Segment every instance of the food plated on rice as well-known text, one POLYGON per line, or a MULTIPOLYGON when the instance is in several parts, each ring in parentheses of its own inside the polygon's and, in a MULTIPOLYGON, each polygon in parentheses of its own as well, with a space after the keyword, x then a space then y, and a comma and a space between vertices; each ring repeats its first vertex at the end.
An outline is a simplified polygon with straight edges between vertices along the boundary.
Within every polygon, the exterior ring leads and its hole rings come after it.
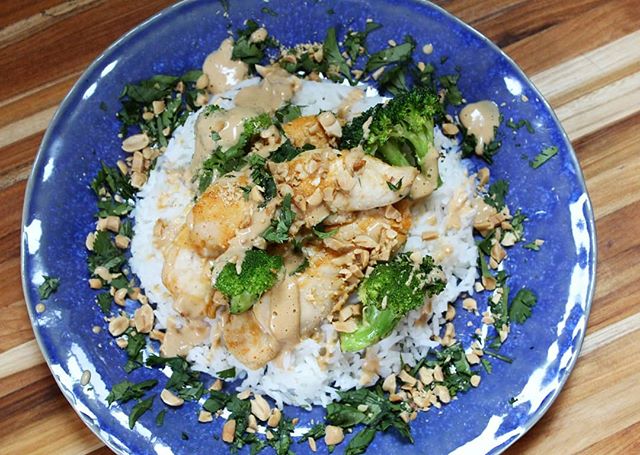
MULTIPOLYGON (((493 361, 511 361, 498 350, 507 340, 511 325, 527 321, 537 296, 526 287, 510 293, 504 262, 509 248, 524 239, 524 215, 505 204, 509 182, 492 179, 488 166, 500 149, 499 128, 531 128, 527 120, 502 119, 499 106, 491 100, 466 100, 455 85, 461 74, 436 74, 438 69, 413 58, 415 48, 427 57, 434 49, 409 37, 375 53, 367 51, 367 37, 381 26, 369 20, 363 30, 350 30, 339 42, 332 26, 322 43, 302 43, 286 49, 259 24, 250 20, 234 36, 226 39, 202 62, 202 68, 179 76, 160 75, 127 85, 121 94, 122 158, 115 163, 103 163, 92 184, 99 207, 97 226, 85 239, 89 255, 89 282, 115 343, 127 353, 123 376, 139 368, 160 368, 170 379, 161 387, 156 379, 136 383, 124 377, 106 398, 115 406, 135 402, 128 412, 130 427, 151 407, 156 393, 165 406, 156 417, 161 426, 165 411, 195 400, 202 407, 195 419, 204 424, 218 418, 227 419, 219 436, 233 448, 271 446, 279 453, 290 451, 293 436, 301 436, 314 451, 321 438, 331 448, 355 431, 345 450, 349 453, 363 453, 379 431, 394 430, 411 441, 410 422, 421 412, 455 402, 456 396, 481 385, 481 376, 491 372, 493 361), (282 411, 284 405, 326 407, 326 419, 303 429, 282 411), (458 337, 454 324, 461 313, 466 313, 467 337, 458 337)), ((553 157, 558 149, 548 146, 531 163, 535 169, 553 157)), ((543 239, 528 239, 527 248, 538 251, 543 239)))

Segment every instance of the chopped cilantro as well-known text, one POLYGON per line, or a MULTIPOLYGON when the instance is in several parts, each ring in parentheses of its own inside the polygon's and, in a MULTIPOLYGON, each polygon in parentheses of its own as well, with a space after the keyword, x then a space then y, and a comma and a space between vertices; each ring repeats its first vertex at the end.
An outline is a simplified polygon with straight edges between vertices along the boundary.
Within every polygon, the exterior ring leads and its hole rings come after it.
POLYGON ((309 265, 309 262, 307 258, 305 256, 301 264, 294 270, 290 273, 290 275, 294 275, 298 273, 300 273, 307 269, 309 265))
POLYGON ((129 428, 132 429, 139 418, 148 411, 152 408, 153 403, 155 396, 152 396, 144 400, 139 401, 132 409, 131 413, 129 416, 129 428))
POLYGON ((101 266, 106 268, 111 272, 117 271, 120 267, 126 263, 126 259, 122 251, 114 245, 109 234, 105 230, 96 232, 93 248, 88 257, 88 264, 90 272, 94 273, 96 267, 101 266))
POLYGON ((444 105, 450 104, 448 105, 458 106, 462 104, 463 100, 462 94, 457 85, 461 74, 449 74, 451 75, 446 75, 439 78, 440 85, 445 90, 444 105))
POLYGON ((365 52, 366 39, 370 33, 381 28, 383 25, 373 22, 367 22, 364 31, 359 32, 357 31, 353 31, 348 33, 344 41, 344 45, 345 51, 351 60, 355 62, 357 58, 365 52))
POLYGON ((525 119, 521 119, 520 121, 516 122, 515 123, 513 119, 509 119, 506 123, 506 126, 512 129, 513 129, 515 133, 517 131, 523 127, 525 127, 527 131, 532 135, 535 131, 529 121, 525 119))
POLYGON ((96 300, 102 312, 106 315, 110 314, 113 298, 109 292, 104 292, 97 295, 96 300))
POLYGON ((344 76, 347 80, 351 81, 351 74, 350 69, 345 60, 338 46, 338 43, 336 35, 336 30, 334 27, 330 27, 327 31, 327 35, 323 44, 323 59, 327 66, 326 71, 329 78, 335 81, 340 81, 340 75, 344 76))
POLYGON ((407 40, 403 43, 393 47, 389 47, 371 55, 365 66, 365 72, 373 72, 382 67, 391 64, 405 62, 410 59, 415 45, 413 41, 405 39, 407 40))
POLYGON ((235 367, 232 367, 227 369, 216 372, 216 376, 221 379, 228 379, 235 378, 236 376, 236 371, 235 367))
POLYGON ((485 355, 495 358, 510 364, 514 361, 509 357, 490 350, 485 349, 484 352, 485 355))
POLYGON ((555 146, 545 147, 538 155, 537 154, 534 158, 530 163, 531 167, 535 169, 539 168, 541 166, 558 153, 558 148, 555 146))
POLYGON ((44 281, 38 288, 38 293, 41 300, 45 300, 49 298, 52 294, 56 292, 59 287, 60 283, 60 279, 55 277, 44 275, 44 281))
POLYGON ((537 300, 536 296, 528 289, 520 289, 511 302, 509 310, 509 319, 520 324, 526 321, 531 315, 531 308, 536 305, 537 300))
POLYGON ((501 179, 497 181, 490 185, 487 196, 484 197, 484 202, 500 211, 501 209, 505 207, 506 202, 505 201, 506 196, 509 190, 509 182, 501 179))
POLYGON ((162 427, 164 423, 165 413, 166 415, 166 409, 162 409, 157 415, 155 421, 156 426, 158 427, 162 427))
POLYGON ((146 339, 145 335, 137 332, 130 328, 127 332, 127 344, 126 351, 128 358, 128 360, 124 367, 125 371, 128 373, 142 366, 142 351, 146 346, 146 339))
POLYGON ((232 59, 236 60, 240 60, 248 64, 253 72, 255 66, 264 60, 267 49, 277 47, 278 42, 269 36, 263 41, 256 42, 251 39, 253 33, 261 27, 253 20, 250 19, 246 21, 244 29, 237 30, 237 38, 234 44, 232 52, 232 59))
POLYGON ((271 153, 268 160, 278 163, 289 161, 291 160, 304 151, 305 151, 306 147, 298 148, 294 147, 288 139, 282 143, 278 149, 271 153))
POLYGON ((289 237, 289 230, 295 218, 295 213, 291 208, 291 195, 287 193, 284 197, 280 208, 278 217, 273 219, 270 226, 263 232, 262 236, 267 242, 276 243, 285 243, 289 237))
POLYGON ((387 184, 390 190, 394 191, 398 191, 402 188, 402 184, 403 178, 402 178, 396 183, 395 184, 390 181, 387 181, 387 184))
POLYGON ((302 436, 298 442, 301 443, 307 442, 308 438, 319 439, 325 436, 326 430, 326 424, 322 423, 318 423, 313 426, 302 436))
POLYGON ((295 105, 288 103, 281 107, 275 112, 275 116, 278 121, 283 124, 288 123, 298 118, 302 115, 300 106, 295 105))
POLYGON ((326 231, 326 227, 321 223, 320 224, 313 226, 312 230, 313 232, 318 238, 323 240, 329 238, 333 236, 338 232, 339 228, 336 228, 329 231, 326 231))
POLYGON ((540 246, 536 241, 532 241, 532 242, 525 244, 523 247, 530 250, 535 251, 540 251, 540 246))
POLYGON ((121 403, 125 403, 131 400, 142 398, 145 393, 157 385, 158 381, 154 379, 150 379, 138 383, 134 383, 128 380, 125 380, 113 386, 106 399, 109 405, 114 402, 121 403))
POLYGON ((154 367, 167 365, 172 369, 172 374, 168 382, 166 383, 165 388, 174 391, 177 395, 185 400, 192 401, 198 401, 202 396, 204 392, 204 385, 200 380, 200 373, 192 370, 191 369, 188 361, 181 357, 161 357, 154 355, 150 355, 146 361, 146 365, 154 367))
POLYGON ((251 169, 251 176, 253 183, 261 188, 261 192, 264 198, 263 206, 277 194, 277 190, 275 182, 271 174, 266 166, 266 159, 256 154, 251 154, 248 159, 251 169))

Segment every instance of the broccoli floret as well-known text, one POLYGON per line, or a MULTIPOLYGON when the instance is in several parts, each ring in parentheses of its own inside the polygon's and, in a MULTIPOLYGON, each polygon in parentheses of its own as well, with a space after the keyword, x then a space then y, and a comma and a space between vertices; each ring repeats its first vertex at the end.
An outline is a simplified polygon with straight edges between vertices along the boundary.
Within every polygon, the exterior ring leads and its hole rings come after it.
POLYGON ((352 119, 352 121, 345 126, 342 131, 341 146, 344 149, 350 149, 358 146, 363 142, 364 134, 364 125, 371 117, 375 117, 377 115, 378 111, 382 109, 382 105, 376 105, 363 113, 352 119))
POLYGON ((441 107, 436 95, 428 89, 418 88, 394 97, 384 106, 375 106, 354 119, 342 130, 342 148, 351 148, 361 144, 365 153, 377 156, 393 166, 417 166, 426 180, 433 188, 437 187, 438 181, 437 152, 434 145, 434 118, 441 114, 441 107))
POLYGON ((425 302, 425 295, 432 296, 441 292, 446 285, 440 267, 435 265, 433 259, 427 255, 418 266, 411 260, 408 253, 404 253, 387 262, 377 264, 374 269, 361 283, 358 290, 358 295, 363 305, 363 315, 357 329, 351 333, 340 333, 341 349, 346 352, 353 352, 361 350, 375 343, 388 336, 400 320, 410 311, 421 307, 425 302))
POLYGON ((227 263, 216 279, 215 287, 230 300, 230 312, 234 314, 241 313, 250 309, 257 301, 263 293, 272 288, 279 278, 279 273, 283 267, 283 260, 281 256, 271 255, 262 250, 252 249, 247 252, 241 266, 241 271, 238 275, 235 263, 227 263))

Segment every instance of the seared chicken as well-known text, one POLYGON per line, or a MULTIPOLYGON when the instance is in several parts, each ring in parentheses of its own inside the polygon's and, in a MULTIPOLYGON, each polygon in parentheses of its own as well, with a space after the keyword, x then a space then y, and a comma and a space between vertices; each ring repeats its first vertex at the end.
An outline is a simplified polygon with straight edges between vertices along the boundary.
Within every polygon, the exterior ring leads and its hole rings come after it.
POLYGON ((162 280, 165 286, 174 298, 174 309, 182 316, 189 318, 200 318, 205 316, 207 307, 211 298, 211 274, 207 259, 199 255, 190 240, 188 227, 183 226, 171 243, 163 249, 164 261, 162 272, 162 280))
POLYGON ((397 205, 354 214, 341 224, 331 224, 330 229, 339 229, 335 235, 327 239, 315 241, 302 248, 309 264, 305 270, 293 275, 287 274, 284 279, 261 297, 251 310, 244 313, 227 315, 223 335, 224 342, 230 352, 244 364, 253 369, 260 368, 273 359, 284 349, 296 344, 302 339, 310 337, 332 313, 339 310, 363 277, 367 267, 379 260, 385 260, 402 246, 411 225, 411 219, 408 204, 402 202, 397 205))
POLYGON ((304 152, 289 162, 279 163, 270 163, 269 166, 281 195, 291 193, 293 202, 302 214, 306 225, 311 226, 317 224, 332 213, 341 212, 361 211, 393 204, 407 196, 418 171, 412 167, 397 167, 391 166, 376 158, 355 150, 348 152, 342 152, 326 148, 304 152))
POLYGON ((257 187, 253 187, 247 198, 244 189, 252 186, 249 169, 237 174, 230 174, 219 179, 209 187, 195 204, 187 218, 190 240, 197 251, 203 256, 209 258, 216 258, 228 249, 235 243, 240 243, 247 249, 251 247, 251 242, 257 238, 269 225, 276 208, 276 201, 271 201, 264 207, 259 207, 264 201, 257 187))

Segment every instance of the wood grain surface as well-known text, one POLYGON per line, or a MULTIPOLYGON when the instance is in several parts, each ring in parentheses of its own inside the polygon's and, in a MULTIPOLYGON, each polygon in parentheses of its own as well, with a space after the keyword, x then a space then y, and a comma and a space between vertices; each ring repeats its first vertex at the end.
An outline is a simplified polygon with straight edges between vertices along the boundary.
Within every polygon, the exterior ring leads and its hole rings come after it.
MULTIPOLYGON (((507 452, 511 454, 529 453, 538 454, 640 454, 640 226, 640 3, 636 0, 535 0, 445 0, 437 2, 488 36, 518 62, 552 104, 572 140, 594 205, 598 236, 598 272, 596 292, 584 346, 575 369, 560 396, 540 422, 507 452)), ((106 454, 110 451, 85 427, 59 391, 35 343, 20 285, 20 223, 26 180, 44 132, 60 101, 90 62, 113 41, 140 22, 172 3, 168 0, 4 0, 0 2, 0 125, 0 372, 0 454, 106 454)))

